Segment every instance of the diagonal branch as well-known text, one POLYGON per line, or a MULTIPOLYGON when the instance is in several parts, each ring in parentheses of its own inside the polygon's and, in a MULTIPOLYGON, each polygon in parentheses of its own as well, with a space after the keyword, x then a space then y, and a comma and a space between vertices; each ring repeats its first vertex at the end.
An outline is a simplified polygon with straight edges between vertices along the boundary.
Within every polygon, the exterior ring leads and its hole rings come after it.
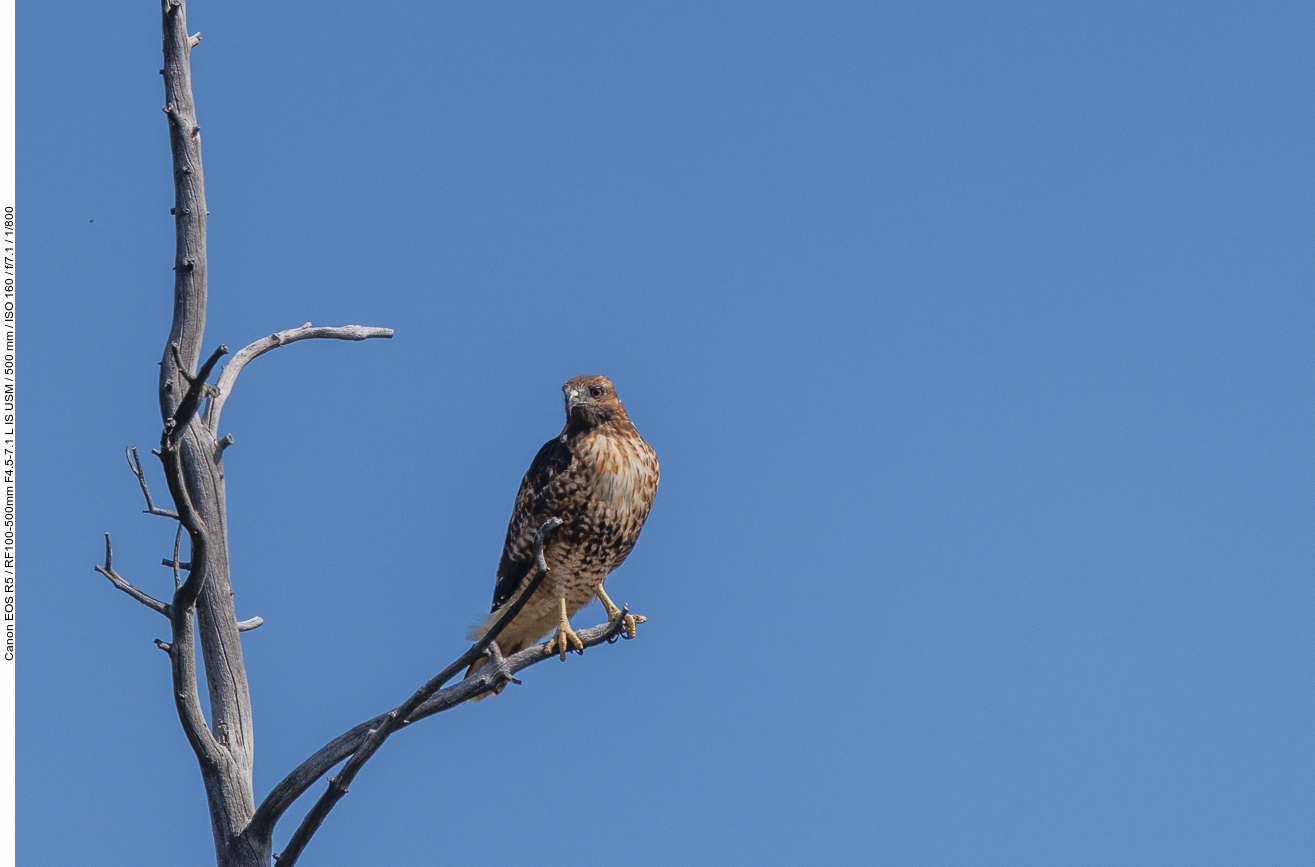
MULTIPOLYGON (((535 572, 512 604, 506 608, 495 624, 459 658, 430 680, 401 705, 389 713, 363 724, 363 738, 354 742, 350 760, 302 822, 280 859, 281 867, 292 865, 334 805, 346 794, 348 786, 360 768, 395 730, 411 721, 418 709, 425 705, 457 673, 485 655, 498 636, 514 619, 550 572, 543 555, 543 546, 547 536, 561 525, 561 519, 551 518, 540 527, 534 538, 535 572)), ((325 772, 348 755, 340 755, 327 765, 323 764, 325 750, 321 750, 276 786, 257 811, 246 833, 268 836, 285 809, 325 772)), ((495 678, 474 678, 470 680, 487 680, 492 690, 507 681, 495 679, 506 668, 504 664, 492 666, 495 678)))
POLYGON ((307 339, 333 339, 357 341, 373 338, 391 338, 394 333, 393 329, 352 325, 337 327, 315 327, 308 321, 303 326, 278 332, 256 341, 238 351, 222 371, 209 401, 206 412, 206 421, 212 430, 216 429, 224 403, 231 392, 237 377, 248 362, 261 355, 289 343, 307 339))
POLYGON ((177 512, 156 507, 153 502, 145 475, 136 447, 130 446, 125 448, 125 453, 130 469, 138 480, 147 504, 146 513, 174 519, 178 518, 177 512))
MULTIPOLYGON (((408 725, 499 689, 508 682, 518 682, 512 675, 527 667, 554 657, 546 642, 529 647, 506 659, 499 659, 501 654, 490 654, 493 658, 491 663, 471 677, 437 692, 413 711, 403 722, 402 726, 408 725)), ((577 632, 585 648, 607 643, 615 643, 617 639, 626 637, 625 616, 629 613, 628 606, 623 606, 617 619, 577 632)))
POLYGON ((166 422, 166 431, 170 444, 176 444, 189 423, 194 416, 208 387, 206 381, 220 357, 228 353, 227 345, 221 344, 203 364, 195 377, 188 373, 179 353, 178 344, 175 342, 170 344, 179 372, 188 384, 188 388, 174 413, 166 422))
POLYGON ((109 533, 105 533, 105 565, 94 567, 96 571, 104 575, 118 589, 124 592, 147 607, 167 617, 171 616, 170 605, 154 598, 136 588, 116 573, 112 566, 112 547, 109 533))
MULTIPOLYGON (((295 770, 271 791, 253 819, 251 833, 263 828, 268 834, 283 812, 317 780, 340 762, 354 755, 372 733, 382 725, 393 711, 359 724, 327 744, 295 770)), ((509 681, 515 681, 514 674, 528 667, 552 658, 555 654, 547 651, 547 643, 540 643, 525 649, 499 663, 495 661, 468 678, 436 692, 395 727, 402 728, 471 700, 494 692, 509 681)), ((625 615, 629 610, 623 607, 621 614, 610 622, 576 632, 586 649, 625 637, 625 615)), ((286 851, 280 855, 279 867, 289 866, 286 851)))

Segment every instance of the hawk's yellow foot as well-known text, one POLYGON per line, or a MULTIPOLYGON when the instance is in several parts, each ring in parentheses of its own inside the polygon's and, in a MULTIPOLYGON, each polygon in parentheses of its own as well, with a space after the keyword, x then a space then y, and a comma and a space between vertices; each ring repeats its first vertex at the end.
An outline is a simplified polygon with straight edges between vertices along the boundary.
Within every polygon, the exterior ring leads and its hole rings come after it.
MULTIPOLYGON (((606 611, 608 622, 614 621, 623 612, 610 599, 600 584, 595 593, 604 606, 606 611)), ((641 615, 625 614, 624 619, 625 636, 629 639, 634 638, 637 633, 637 624, 645 622, 646 618, 641 615)))
POLYGON ((559 600, 560 606, 560 621, 555 634, 546 644, 546 652, 549 656, 559 649, 562 662, 565 660, 567 652, 572 648, 580 651, 584 649, 583 642, 571 628, 566 610, 566 602, 564 597, 559 600))

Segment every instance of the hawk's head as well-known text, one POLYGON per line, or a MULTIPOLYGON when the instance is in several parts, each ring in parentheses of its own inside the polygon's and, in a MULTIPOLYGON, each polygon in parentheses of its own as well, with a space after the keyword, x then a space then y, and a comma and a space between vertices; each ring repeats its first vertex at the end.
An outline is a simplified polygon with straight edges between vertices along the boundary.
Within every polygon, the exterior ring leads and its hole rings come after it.
POLYGON ((566 409, 568 421, 591 426, 617 419, 626 419, 626 414, 612 383, 605 375, 586 375, 572 378, 562 386, 566 401, 566 409))

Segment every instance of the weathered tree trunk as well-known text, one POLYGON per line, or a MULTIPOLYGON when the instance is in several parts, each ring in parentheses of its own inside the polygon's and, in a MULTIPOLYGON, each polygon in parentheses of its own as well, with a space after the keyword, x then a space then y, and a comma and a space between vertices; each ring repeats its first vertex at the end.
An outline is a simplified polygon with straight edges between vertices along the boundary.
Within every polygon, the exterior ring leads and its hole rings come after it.
MULTIPOLYGON (((271 860, 268 841, 256 846, 242 834, 255 811, 253 786, 254 744, 251 704, 233 600, 229 570, 222 449, 209 425, 188 424, 179 442, 179 463, 187 497, 206 530, 205 563, 190 563, 192 574, 203 569, 204 583, 195 607, 211 708, 211 732, 217 748, 200 757, 220 867, 268 867, 271 860)), ((180 0, 162 0, 165 101, 171 145, 175 196, 176 245, 173 320, 160 365, 159 395, 162 419, 167 423, 178 410, 201 358, 207 306, 206 209, 200 135, 191 85, 190 53, 201 37, 188 34, 185 4, 180 0)))
MULTIPOLYGON (((170 621, 171 640, 155 642, 169 655, 175 704, 182 728, 197 758, 206 791, 218 867, 271 867, 273 828, 293 802, 340 762, 346 762, 291 836, 280 862, 292 867, 360 769, 396 730, 475 698, 501 690, 521 670, 553 656, 541 643, 504 659, 495 642, 549 572, 542 550, 545 537, 561 523, 555 517, 540 527, 535 539, 536 574, 485 635, 393 710, 358 725, 321 748, 279 782, 257 808, 253 793, 254 727, 240 632, 262 625, 259 617, 237 622, 228 559, 223 453, 233 437, 217 435, 220 413, 240 371, 254 358, 289 343, 307 339, 361 340, 393 337, 392 329, 356 326, 316 327, 310 323, 265 336, 237 352, 211 387, 206 381, 227 348, 222 345, 201 363, 207 301, 206 210, 200 139, 190 80, 190 53, 201 35, 188 35, 184 0, 162 0, 165 93, 175 188, 176 251, 173 320, 160 365, 159 398, 164 430, 158 451, 176 512, 154 505, 136 448, 128 449, 128 461, 141 486, 149 514, 176 520, 191 542, 188 562, 181 562, 177 541, 172 561, 176 590, 167 604, 136 588, 115 571, 107 533, 104 565, 95 567, 117 588, 170 621), (211 721, 207 723, 199 696, 195 641, 198 634, 210 699, 211 721), (445 684, 480 658, 489 661, 478 673, 448 688, 445 684)), ((609 623, 576 632, 585 648, 631 636, 623 609, 609 623)))

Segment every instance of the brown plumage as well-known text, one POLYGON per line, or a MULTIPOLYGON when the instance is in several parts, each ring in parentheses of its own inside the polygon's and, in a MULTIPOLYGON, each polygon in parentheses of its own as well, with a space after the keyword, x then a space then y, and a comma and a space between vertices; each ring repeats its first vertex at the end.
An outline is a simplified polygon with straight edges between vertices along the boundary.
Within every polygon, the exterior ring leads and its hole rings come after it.
MULTIPOLYGON (((626 559, 641 532, 658 487, 659 467, 653 448, 637 433, 607 376, 578 376, 565 383, 567 421, 560 435, 540 448, 522 482, 516 498, 498 570, 491 614, 469 634, 472 640, 480 638, 534 573, 533 537, 541 525, 553 516, 562 519, 562 525, 548 536, 543 551, 550 573, 498 639, 499 648, 505 656, 524 649, 557 629, 549 648, 550 653, 582 646, 566 620, 596 596, 603 602, 610 620, 620 613, 601 587, 606 576, 626 559)), ((626 628, 631 635, 642 617, 627 616, 626 628)), ((484 666, 482 659, 471 666, 466 676, 484 666)))

